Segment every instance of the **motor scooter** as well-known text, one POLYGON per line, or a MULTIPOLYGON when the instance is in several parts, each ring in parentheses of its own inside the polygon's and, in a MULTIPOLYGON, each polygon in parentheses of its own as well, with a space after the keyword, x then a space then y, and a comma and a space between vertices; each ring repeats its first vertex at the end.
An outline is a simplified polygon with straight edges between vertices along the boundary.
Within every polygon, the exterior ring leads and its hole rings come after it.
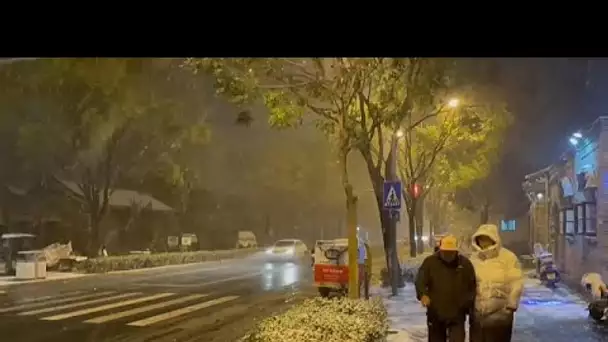
POLYGON ((542 283, 544 283, 547 287, 552 288, 556 288, 558 284, 561 280, 560 274, 552 259, 544 262, 541 261, 540 273, 539 277, 542 283))
POLYGON ((544 251, 535 251, 535 262, 536 264, 537 276, 543 284, 550 288, 556 288, 561 279, 560 273, 556 265, 555 265, 552 253, 544 251))

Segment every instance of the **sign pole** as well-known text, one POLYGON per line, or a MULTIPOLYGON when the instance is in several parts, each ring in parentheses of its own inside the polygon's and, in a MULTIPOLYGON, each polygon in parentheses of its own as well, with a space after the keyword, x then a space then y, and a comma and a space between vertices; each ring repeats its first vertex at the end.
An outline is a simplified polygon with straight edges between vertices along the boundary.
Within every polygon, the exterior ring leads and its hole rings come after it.
MULTIPOLYGON (((398 257, 396 240, 397 240, 396 228, 402 201, 402 183, 396 180, 384 182, 383 201, 383 206, 389 220, 388 234, 389 262, 388 268, 390 276, 392 294, 397 296, 401 276, 400 278, 399 270, 400 270, 398 257)), ((397 178, 389 173, 386 179, 395 179, 397 178)))

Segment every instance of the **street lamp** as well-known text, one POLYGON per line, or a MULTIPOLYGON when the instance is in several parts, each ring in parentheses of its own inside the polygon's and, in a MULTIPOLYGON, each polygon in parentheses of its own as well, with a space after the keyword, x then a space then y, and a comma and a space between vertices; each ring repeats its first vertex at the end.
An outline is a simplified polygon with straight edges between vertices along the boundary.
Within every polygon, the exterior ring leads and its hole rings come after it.
POLYGON ((457 108, 460 104, 460 100, 457 98, 451 98, 448 102, 448 107, 453 108, 457 108))
POLYGON ((569 139, 569 143, 573 146, 577 146, 579 142, 583 137, 582 133, 578 132, 574 132, 569 139))

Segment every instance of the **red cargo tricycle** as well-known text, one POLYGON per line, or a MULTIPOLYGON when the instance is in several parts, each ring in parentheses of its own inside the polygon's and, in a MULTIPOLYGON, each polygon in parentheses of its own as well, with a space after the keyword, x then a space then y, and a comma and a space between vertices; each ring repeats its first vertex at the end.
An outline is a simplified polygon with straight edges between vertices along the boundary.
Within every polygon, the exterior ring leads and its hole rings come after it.
MULTIPOLYGON (((336 239, 317 244, 314 253, 314 285, 318 288, 319 294, 323 297, 328 297, 333 294, 344 295, 348 294, 349 278, 348 255, 348 239, 336 239)), ((368 298, 369 294, 369 277, 365 263, 367 254, 367 249, 364 243, 359 243, 359 283, 360 285, 358 290, 360 297, 368 298)))

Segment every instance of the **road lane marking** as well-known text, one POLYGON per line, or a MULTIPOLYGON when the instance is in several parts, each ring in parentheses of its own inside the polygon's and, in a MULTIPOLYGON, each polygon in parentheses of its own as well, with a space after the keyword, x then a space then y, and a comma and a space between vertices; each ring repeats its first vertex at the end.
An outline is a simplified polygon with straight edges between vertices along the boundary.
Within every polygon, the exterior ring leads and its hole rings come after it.
POLYGON ((22 312, 17 315, 21 316, 28 316, 40 314, 50 312, 74 308, 83 306, 96 304, 125 298, 131 297, 142 294, 139 291, 134 293, 128 293, 109 297, 105 297, 98 299, 81 302, 79 302, 58 306, 40 309, 31 311, 22 312))
POLYGON ((43 302, 36 302, 28 304, 25 304, 14 306, 7 308, 0 308, 0 313, 4 313, 16 311, 27 310, 43 306, 60 304, 74 301, 107 295, 115 293, 114 291, 107 291, 105 292, 101 292, 79 296, 54 300, 43 302))
POLYGON ((194 269, 189 269, 200 265, 194 264, 171 265, 156 267, 136 269, 137 270, 132 270, 114 271, 108 272, 108 275, 117 275, 125 273, 140 273, 139 277, 140 276, 147 279, 156 278, 179 276, 196 273, 215 271, 235 267, 232 265, 223 265, 215 267, 201 267, 194 269), (189 268, 186 270, 176 272, 172 272, 168 271, 172 268, 189 268), (163 269, 168 269, 167 272, 162 272, 159 274, 152 274, 146 275, 141 273, 145 273, 147 272, 154 273, 159 272, 165 270, 163 269))
POLYGON ((84 321, 84 323, 88 323, 99 324, 120 319, 126 317, 136 315, 142 313, 175 305, 183 303, 202 298, 208 296, 207 294, 196 294, 163 302, 149 305, 129 310, 106 315, 97 317, 84 321))
POLYGON ((263 272, 254 272, 256 273, 251 273, 243 275, 226 278, 221 279, 214 281, 192 284, 182 284, 152 283, 146 283, 144 282, 134 284, 138 286, 153 287, 165 287, 188 288, 193 288, 205 286, 214 285, 230 281, 243 279, 250 278, 263 274, 263 272))
POLYGON ((160 283, 138 283, 134 285, 148 287, 153 287, 174 288, 191 288, 201 286, 197 284, 180 284, 160 283))
POLYGON ((144 297, 113 303, 91 308, 78 310, 76 311, 41 318, 41 320, 53 321, 80 316, 116 308, 141 303, 158 299, 164 298, 175 295, 174 293, 162 293, 145 297, 144 297))
POLYGON ((61 294, 53 296, 54 295, 40 297, 28 298, 17 300, 16 303, 21 304, 29 303, 34 302, 38 302, 50 299, 59 297, 66 298, 70 296, 74 296, 76 295, 83 294, 84 291, 74 291, 76 292, 71 292, 63 294, 61 294))
POLYGON ((244 275, 221 279, 214 281, 197 284, 200 286, 204 286, 213 285, 229 281, 237 280, 255 277, 263 274, 263 272, 254 272, 256 273, 252 273, 244 275))
POLYGON ((126 325, 132 326, 143 327, 147 326, 163 321, 177 317, 197 311, 203 309, 216 305, 217 305, 237 299, 240 296, 227 296, 219 298, 213 300, 201 303, 188 306, 178 309, 157 315, 153 316, 140 320, 129 323, 126 325))

